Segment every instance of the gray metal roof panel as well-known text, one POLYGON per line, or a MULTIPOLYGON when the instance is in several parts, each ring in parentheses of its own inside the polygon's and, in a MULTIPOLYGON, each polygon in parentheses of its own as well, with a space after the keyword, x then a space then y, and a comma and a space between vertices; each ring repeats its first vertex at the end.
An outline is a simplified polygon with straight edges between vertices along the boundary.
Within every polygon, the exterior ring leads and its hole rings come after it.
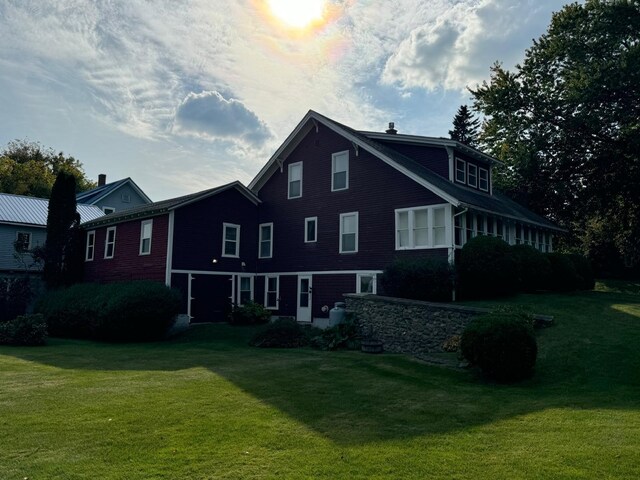
MULTIPOLYGON (((0 222, 22 224, 46 227, 49 201, 47 199, 2 193, 0 193, 0 222)), ((99 208, 93 205, 77 204, 77 211, 81 217, 81 221, 89 221, 104 216, 104 212, 99 208)))

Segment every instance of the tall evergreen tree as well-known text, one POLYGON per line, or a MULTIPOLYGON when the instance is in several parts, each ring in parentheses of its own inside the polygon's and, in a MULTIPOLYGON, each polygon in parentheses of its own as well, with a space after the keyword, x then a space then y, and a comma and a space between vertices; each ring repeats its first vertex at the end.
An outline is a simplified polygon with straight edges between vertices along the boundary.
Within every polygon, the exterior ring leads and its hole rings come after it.
POLYGON ((47 226, 47 238, 44 249, 44 278, 48 287, 53 288, 71 283, 68 273, 75 268, 72 259, 72 253, 76 240, 75 232, 80 222, 80 218, 76 211, 77 206, 75 189, 76 185, 75 176, 62 170, 59 172, 53 185, 48 209, 47 226))
POLYGON ((470 146, 475 147, 477 144, 477 138, 481 121, 475 118, 466 105, 461 105, 453 119, 453 130, 449 131, 450 138, 470 146))

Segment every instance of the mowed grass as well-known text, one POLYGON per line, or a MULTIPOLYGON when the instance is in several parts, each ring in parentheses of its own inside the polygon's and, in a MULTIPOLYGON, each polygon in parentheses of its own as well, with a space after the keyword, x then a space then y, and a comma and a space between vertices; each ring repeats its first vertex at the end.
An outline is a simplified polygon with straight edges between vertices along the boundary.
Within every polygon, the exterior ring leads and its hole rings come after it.
POLYGON ((308 349, 262 350, 246 346, 252 329, 215 325, 193 327, 186 335, 165 343, 118 345, 56 339, 39 348, 0 347, 0 479, 124 479, 287 478, 608 479, 640 479, 640 295, 633 285, 601 284, 598 291, 569 295, 522 295, 507 302, 556 317, 556 325, 538 332, 540 353, 534 378, 513 386, 489 384, 472 372, 428 365, 401 355, 372 356, 356 352, 321 352, 308 349))

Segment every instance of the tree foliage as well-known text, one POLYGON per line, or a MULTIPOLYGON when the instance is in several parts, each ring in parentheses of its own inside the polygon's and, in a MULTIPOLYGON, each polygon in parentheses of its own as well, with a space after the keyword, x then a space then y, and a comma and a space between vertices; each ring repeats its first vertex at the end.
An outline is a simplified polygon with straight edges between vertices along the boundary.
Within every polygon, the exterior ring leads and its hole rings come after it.
POLYGON ((59 172, 64 171, 73 175, 76 180, 76 193, 94 188, 95 184, 86 178, 81 162, 70 156, 65 156, 63 152, 56 153, 53 149, 44 147, 38 143, 30 142, 23 140, 9 142, 0 153, 0 192, 45 198, 50 198, 52 187, 59 172))
POLYGON ((449 131, 450 138, 470 146, 475 147, 477 144, 477 139, 480 125, 480 121, 474 117, 472 113, 466 105, 461 105, 453 119, 453 130, 449 131))
POLYGON ((570 229, 569 243, 594 256, 598 252, 615 250, 626 265, 640 265, 640 94, 640 3, 632 0, 588 0, 583 4, 573 3, 554 14, 548 30, 527 51, 523 63, 510 72, 498 64, 493 64, 490 81, 471 90, 475 109, 487 116, 480 136, 481 146, 506 164, 494 178, 495 182, 538 213, 549 216, 570 229), (605 236, 589 231, 595 226, 602 231, 604 223, 605 236))

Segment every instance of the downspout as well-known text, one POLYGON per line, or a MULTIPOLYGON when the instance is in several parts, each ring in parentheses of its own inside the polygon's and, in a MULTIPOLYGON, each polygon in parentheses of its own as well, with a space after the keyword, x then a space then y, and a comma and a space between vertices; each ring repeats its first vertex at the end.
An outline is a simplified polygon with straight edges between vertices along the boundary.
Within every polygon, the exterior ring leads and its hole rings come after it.
MULTIPOLYGON (((453 232, 452 239, 452 245, 451 250, 452 252, 449 263, 455 267, 455 221, 456 217, 467 213, 469 209, 465 207, 465 209, 458 213, 453 215, 453 221, 452 228, 453 232)), ((455 302, 456 300, 456 293, 455 282, 452 291, 452 301, 455 302)))

